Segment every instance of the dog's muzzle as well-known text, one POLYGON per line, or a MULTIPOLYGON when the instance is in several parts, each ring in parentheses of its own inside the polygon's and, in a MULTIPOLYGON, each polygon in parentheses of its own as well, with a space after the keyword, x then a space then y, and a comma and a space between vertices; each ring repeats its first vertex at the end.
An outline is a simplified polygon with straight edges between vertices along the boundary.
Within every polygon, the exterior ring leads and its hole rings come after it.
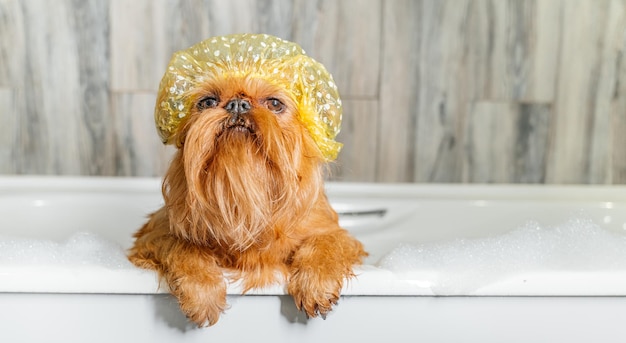
POLYGON ((249 113, 252 106, 248 100, 244 99, 235 98, 227 102, 224 108, 230 115, 230 117, 226 123, 225 127, 228 129, 234 129, 238 131, 253 133, 254 132, 253 125, 251 121, 249 113))

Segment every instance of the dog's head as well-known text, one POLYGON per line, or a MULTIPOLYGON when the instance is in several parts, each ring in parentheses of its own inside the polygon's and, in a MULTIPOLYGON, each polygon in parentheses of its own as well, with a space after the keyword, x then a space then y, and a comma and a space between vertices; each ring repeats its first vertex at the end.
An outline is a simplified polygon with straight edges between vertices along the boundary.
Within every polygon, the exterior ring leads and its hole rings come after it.
POLYGON ((301 47, 296 44, 268 35, 237 34, 207 39, 185 50, 179 51, 174 54, 161 81, 155 111, 155 119, 158 132, 164 143, 180 146, 182 141, 177 133, 197 108, 197 94, 199 90, 215 87, 222 88, 231 82, 242 80, 249 82, 262 81, 279 89, 293 102, 298 111, 298 118, 308 131, 326 161, 334 160, 342 145, 334 140, 339 131, 342 117, 342 106, 336 86, 331 76, 321 64, 305 54, 301 47))
MULTIPOLYGON (((183 72, 172 74, 172 67, 162 81, 156 113, 157 125, 164 142, 178 145, 179 151, 171 165, 164 182, 164 194, 174 233, 197 244, 225 247, 230 250, 243 250, 263 241, 263 235, 272 235, 271 228, 293 225, 308 212, 323 191, 321 167, 325 161, 333 159, 341 145, 334 141, 341 118, 341 106, 334 84, 325 70, 310 68, 322 66, 293 48, 294 44, 270 36, 255 43, 270 47, 279 43, 288 45, 278 52, 266 53, 263 61, 259 56, 262 52, 252 49, 247 35, 228 36, 225 45, 238 47, 229 57, 224 51, 192 46, 190 56, 183 54, 183 72), (194 61, 190 62, 191 56, 201 48, 209 60, 200 62, 197 53, 194 61), (220 64, 213 59, 218 56, 227 59, 220 64), (295 70, 293 63, 301 66, 301 70, 295 70), (189 68, 196 71, 199 75, 188 72, 189 68), (250 55, 237 54, 242 51, 250 55), (210 64, 216 67, 207 69, 210 64)), ((218 39, 220 50, 224 41, 218 39)))

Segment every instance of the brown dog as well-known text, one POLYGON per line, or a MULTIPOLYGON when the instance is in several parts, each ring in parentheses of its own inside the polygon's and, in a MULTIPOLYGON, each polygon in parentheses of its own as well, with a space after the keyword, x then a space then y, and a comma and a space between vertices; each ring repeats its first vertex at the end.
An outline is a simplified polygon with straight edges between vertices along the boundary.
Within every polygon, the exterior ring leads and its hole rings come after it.
MULTIPOLYGON (((338 217, 326 198, 323 183, 323 168, 327 159, 302 118, 301 105, 304 101, 287 88, 256 70, 237 74, 214 73, 204 77, 183 93, 189 111, 165 140, 177 144, 179 148, 164 178, 163 191, 165 206, 150 216, 149 220, 137 233, 129 258, 136 266, 157 270, 178 300, 183 313, 199 326, 214 325, 226 306, 227 281, 241 281, 244 291, 286 281, 287 292, 293 296, 297 307, 311 317, 328 313, 337 301, 345 279, 354 275, 352 268, 366 255, 361 244, 338 225, 338 217)), ((160 94, 157 106, 164 103, 171 92, 165 91, 160 94)), ((251 39, 245 34, 227 38, 251 39)))

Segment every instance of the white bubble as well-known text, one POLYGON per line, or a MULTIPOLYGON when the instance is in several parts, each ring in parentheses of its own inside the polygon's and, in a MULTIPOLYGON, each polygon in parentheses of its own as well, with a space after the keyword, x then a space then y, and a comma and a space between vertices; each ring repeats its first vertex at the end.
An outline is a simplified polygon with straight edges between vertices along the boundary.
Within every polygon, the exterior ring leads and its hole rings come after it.
POLYGON ((553 227, 543 227, 535 222, 530 222, 526 225, 503 235, 474 239, 460 239, 436 243, 404 244, 398 246, 379 261, 378 266, 393 271, 407 278, 416 278, 431 285, 431 289, 435 294, 450 295, 467 295, 516 275, 557 271, 622 270, 626 273, 626 234, 606 231, 589 219, 574 218, 563 224, 553 227))
POLYGON ((28 265, 51 266, 95 266, 110 269, 127 269, 134 268, 127 258, 124 250, 119 244, 105 239, 93 233, 81 232, 72 235, 62 242, 14 237, 0 236, 0 263, 4 265, 24 266, 28 265))

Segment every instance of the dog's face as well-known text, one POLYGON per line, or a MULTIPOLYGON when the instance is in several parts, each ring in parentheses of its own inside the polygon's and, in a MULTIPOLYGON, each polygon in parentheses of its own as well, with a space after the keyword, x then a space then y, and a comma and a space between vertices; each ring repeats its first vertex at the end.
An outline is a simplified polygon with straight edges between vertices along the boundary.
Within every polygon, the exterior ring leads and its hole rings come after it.
POLYGON ((305 126, 299 121, 296 103, 284 90, 263 80, 250 77, 240 77, 208 82, 197 89, 190 95, 194 102, 192 113, 176 137, 181 147, 167 174, 164 186, 166 203, 170 208, 170 216, 180 221, 172 223, 173 231, 179 235, 196 243, 212 246, 224 246, 234 250, 243 250, 262 241, 263 229, 287 224, 305 213, 322 188, 320 167, 324 159, 305 126))
POLYGON ((207 83, 197 89, 190 95, 194 104, 190 119, 182 129, 178 138, 187 149, 194 148, 206 155, 223 154, 232 149, 251 148, 256 147, 255 152, 271 161, 277 159, 282 160, 296 144, 295 140, 302 138, 302 126, 297 119, 296 104, 283 90, 262 80, 247 77, 245 78, 228 78, 207 83))

